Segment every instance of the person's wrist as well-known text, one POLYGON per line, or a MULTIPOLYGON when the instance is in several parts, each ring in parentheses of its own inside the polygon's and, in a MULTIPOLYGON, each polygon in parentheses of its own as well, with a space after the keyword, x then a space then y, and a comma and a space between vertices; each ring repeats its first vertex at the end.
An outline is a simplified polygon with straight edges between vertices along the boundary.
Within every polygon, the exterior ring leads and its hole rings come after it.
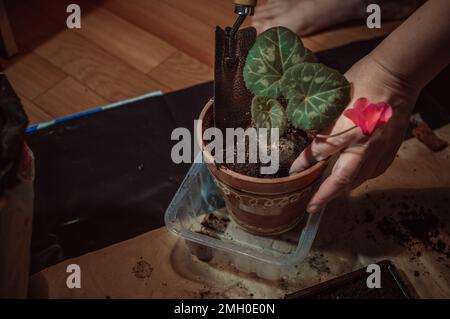
POLYGON ((386 84, 390 88, 396 90, 394 91, 403 92, 409 96, 417 94, 422 88, 420 84, 414 79, 409 78, 404 75, 401 71, 396 69, 389 61, 389 58, 384 55, 379 53, 375 49, 375 51, 368 55, 366 58, 371 65, 374 71, 375 78, 380 78, 382 82, 386 84))
POLYGON ((354 100, 363 97, 374 103, 385 102, 390 104, 398 115, 402 114, 409 117, 409 115, 412 111, 420 91, 420 88, 399 76, 388 68, 376 55, 370 54, 361 60, 346 73, 348 80, 353 83, 354 90, 353 95, 354 100))

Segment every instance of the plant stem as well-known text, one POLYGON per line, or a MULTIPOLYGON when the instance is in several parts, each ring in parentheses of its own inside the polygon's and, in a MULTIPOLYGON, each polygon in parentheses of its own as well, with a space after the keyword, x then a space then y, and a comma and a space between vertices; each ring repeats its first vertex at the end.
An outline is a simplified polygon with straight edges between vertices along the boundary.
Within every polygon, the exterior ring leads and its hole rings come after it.
POLYGON ((352 127, 341 132, 330 135, 318 134, 314 135, 313 134, 314 138, 325 139, 334 137, 339 136, 352 130, 358 127, 356 125, 352 127))

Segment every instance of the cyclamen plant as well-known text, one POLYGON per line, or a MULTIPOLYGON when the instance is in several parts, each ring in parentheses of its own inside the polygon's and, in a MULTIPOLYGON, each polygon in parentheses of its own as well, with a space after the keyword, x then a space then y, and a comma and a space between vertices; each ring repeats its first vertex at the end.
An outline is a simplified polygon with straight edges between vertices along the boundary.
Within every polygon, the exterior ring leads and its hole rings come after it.
POLYGON ((295 33, 284 27, 274 27, 259 35, 247 57, 243 75, 246 86, 254 95, 251 107, 252 124, 257 128, 279 128, 280 137, 285 133, 289 122, 295 127, 306 131, 320 130, 328 126, 339 116, 350 101, 350 84, 341 73, 318 62, 313 53, 304 47, 303 43, 295 33), (283 107, 280 102, 281 98, 287 100, 287 108, 283 107))

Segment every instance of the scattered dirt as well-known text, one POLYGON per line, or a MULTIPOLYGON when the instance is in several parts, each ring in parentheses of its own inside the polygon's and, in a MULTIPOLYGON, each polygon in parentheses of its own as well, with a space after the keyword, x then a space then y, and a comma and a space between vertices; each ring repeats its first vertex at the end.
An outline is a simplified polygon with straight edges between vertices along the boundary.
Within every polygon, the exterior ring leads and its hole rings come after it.
POLYGON ((328 265, 328 260, 324 255, 323 253, 312 253, 308 259, 309 266, 313 269, 314 269, 320 274, 321 274, 325 273, 330 275, 331 271, 328 265))
MULTIPOLYGON (((374 197, 369 193, 364 194, 368 203, 367 206, 359 215, 348 218, 349 230, 352 231, 361 227, 366 226, 364 230, 365 238, 369 241, 377 241, 378 232, 387 237, 392 239, 395 243, 405 248, 410 252, 409 261, 415 263, 418 267, 422 267, 421 257, 424 251, 432 251, 439 254, 435 260, 450 270, 450 245, 448 241, 450 234, 448 230, 448 226, 438 217, 444 212, 440 211, 446 207, 432 202, 424 202, 412 194, 406 194, 398 198, 392 198, 388 193, 383 193, 374 197), (387 209, 390 214, 385 214, 387 209)), ((447 195, 438 199, 440 203, 443 202, 448 203, 450 200, 447 195)), ((420 272, 421 275, 426 275, 426 272, 420 272)))
POLYGON ((210 290, 212 289, 206 288, 204 289, 199 291, 195 293, 197 298, 200 299, 222 299, 226 297, 220 292, 216 291, 214 291, 210 290))
POLYGON ((223 233, 226 229, 230 220, 228 217, 224 216, 217 216, 213 214, 207 214, 203 220, 202 219, 201 225, 207 228, 216 232, 223 233))
MULTIPOLYGON (((450 268, 450 246, 445 240, 449 235, 446 224, 440 220, 436 213, 438 207, 432 203, 420 203, 414 195, 404 195, 399 201, 387 203, 394 212, 375 221, 377 214, 382 212, 377 209, 374 212, 374 219, 370 218, 373 212, 366 210, 364 214, 366 222, 374 223, 379 231, 384 235, 390 238, 399 245, 408 249, 411 253, 409 260, 416 263, 419 267, 423 249, 430 250, 440 254, 437 260, 443 266, 450 268)), ((371 234, 367 233, 367 239, 373 239, 371 234)), ((366 197, 371 200, 370 195, 366 197)))
POLYGON ((136 263, 132 269, 132 272, 136 278, 142 279, 146 279, 150 278, 153 271, 153 267, 141 257, 139 261, 136 263))
POLYGON ((289 287, 289 285, 288 281, 284 278, 280 278, 278 281, 278 287, 284 291, 288 291, 289 287))
POLYGON ((219 289, 214 288, 203 285, 203 288, 198 290, 195 294, 195 298, 202 299, 224 299, 232 297, 233 298, 245 298, 247 299, 254 296, 254 294, 249 292, 245 285, 240 281, 235 282, 237 283, 231 283, 230 286, 219 289))
MULTIPOLYGON (((425 247, 445 255, 450 259, 450 247, 439 238, 441 233, 443 230, 438 217, 422 206, 417 210, 412 209, 398 212, 398 213, 391 216, 384 216, 377 224, 378 229, 385 235, 391 237, 397 243, 411 250, 418 243, 422 243, 425 247)), ((402 208, 410 208, 405 202, 402 208)))

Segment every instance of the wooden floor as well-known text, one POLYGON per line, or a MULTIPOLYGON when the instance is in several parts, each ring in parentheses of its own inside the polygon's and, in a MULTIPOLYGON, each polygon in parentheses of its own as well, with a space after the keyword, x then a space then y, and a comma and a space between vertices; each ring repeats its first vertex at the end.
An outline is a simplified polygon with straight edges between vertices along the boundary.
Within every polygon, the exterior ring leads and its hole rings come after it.
MULTIPOLYGON (((213 76, 214 30, 215 25, 225 26, 233 24, 235 17, 231 0, 76 0, 81 7, 81 29, 66 29, 66 8, 73 0, 8 0, 6 5, 13 31, 19 47, 19 54, 10 60, 2 60, 2 64, 9 79, 22 100, 31 123, 38 123, 157 90, 168 92, 211 80, 213 76)), ((388 23, 380 30, 369 30, 363 25, 346 26, 303 39, 306 46, 315 51, 336 46, 356 40, 374 37, 391 31, 398 23, 388 23)))

